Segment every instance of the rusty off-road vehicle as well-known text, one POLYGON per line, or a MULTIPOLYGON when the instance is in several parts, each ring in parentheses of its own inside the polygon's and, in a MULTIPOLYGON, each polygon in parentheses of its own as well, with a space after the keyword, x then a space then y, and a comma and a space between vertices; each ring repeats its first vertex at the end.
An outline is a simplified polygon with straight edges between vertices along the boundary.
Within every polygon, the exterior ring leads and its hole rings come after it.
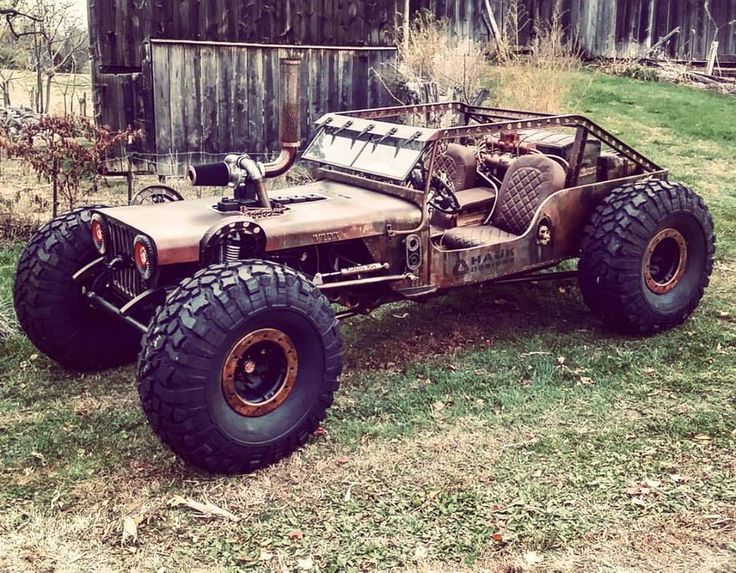
POLYGON ((41 351, 66 367, 84 370, 107 368, 137 360, 141 404, 156 433, 184 460, 212 472, 248 472, 291 454, 319 426, 338 386, 342 357, 338 320, 398 299, 421 300, 468 284, 537 281, 578 276, 584 300, 610 326, 627 333, 651 334, 682 324, 698 305, 712 271, 715 239, 711 217, 701 198, 687 187, 667 180, 669 173, 585 117, 477 107, 456 103, 409 106, 328 114, 317 121, 318 131, 302 158, 315 164, 316 182, 270 193, 264 180, 285 173, 296 159, 299 142, 298 63, 283 61, 281 83, 281 153, 276 161, 262 165, 246 155, 227 157, 223 163, 190 168, 192 184, 231 187, 227 197, 112 208, 92 207, 69 212, 41 228, 25 249, 18 264, 14 295, 17 314, 26 333, 41 351), (579 258, 578 271, 554 271, 559 262, 579 258))

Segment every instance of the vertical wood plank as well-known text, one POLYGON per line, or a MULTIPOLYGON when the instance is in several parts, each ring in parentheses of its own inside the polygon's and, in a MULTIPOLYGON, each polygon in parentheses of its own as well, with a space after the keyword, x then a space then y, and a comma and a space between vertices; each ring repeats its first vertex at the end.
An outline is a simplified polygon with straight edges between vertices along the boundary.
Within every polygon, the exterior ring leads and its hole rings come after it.
POLYGON ((171 128, 170 121, 167 120, 170 115, 169 108, 169 75, 168 71, 169 59, 169 50, 163 46, 154 46, 153 51, 153 79, 154 107, 156 119, 156 154, 162 154, 171 153, 172 149, 171 142, 171 128))
POLYGON ((190 121, 184 108, 185 95, 187 87, 187 78, 185 74, 185 56, 187 49, 183 46, 175 46, 170 52, 169 58, 170 74, 170 102, 169 102, 171 122, 171 134, 172 146, 174 150, 184 150, 188 149, 188 125, 190 121))

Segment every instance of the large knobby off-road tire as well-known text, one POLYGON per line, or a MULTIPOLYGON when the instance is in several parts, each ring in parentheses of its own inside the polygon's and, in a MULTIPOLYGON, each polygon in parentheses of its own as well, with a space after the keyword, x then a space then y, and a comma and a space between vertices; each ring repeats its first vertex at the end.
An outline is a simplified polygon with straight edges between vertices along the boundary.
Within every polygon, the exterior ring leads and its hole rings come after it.
POLYGON ((181 283, 155 315, 145 339, 139 362, 139 391, 143 408, 154 430, 171 449, 188 463, 214 473, 246 473, 275 462, 304 444, 320 423, 333 400, 342 366, 342 345, 336 318, 327 300, 313 284, 294 270, 268 261, 244 261, 212 265, 181 283))
POLYGON ((584 232, 579 264, 580 286, 584 300, 596 315, 613 328, 624 333, 649 334, 665 330, 682 324, 698 306, 712 271, 715 251, 715 238, 712 219, 701 197, 683 185, 656 180, 650 180, 620 187, 609 194, 596 209, 584 232))
POLYGON ((28 337, 40 351, 63 366, 74 370, 89 371, 115 367, 134 361, 140 348, 141 333, 122 321, 90 305, 83 293, 82 286, 73 280, 74 274, 99 256, 94 246, 90 232, 91 207, 78 209, 60 216, 41 227, 23 250, 17 266, 14 287, 14 303, 20 325, 28 337))

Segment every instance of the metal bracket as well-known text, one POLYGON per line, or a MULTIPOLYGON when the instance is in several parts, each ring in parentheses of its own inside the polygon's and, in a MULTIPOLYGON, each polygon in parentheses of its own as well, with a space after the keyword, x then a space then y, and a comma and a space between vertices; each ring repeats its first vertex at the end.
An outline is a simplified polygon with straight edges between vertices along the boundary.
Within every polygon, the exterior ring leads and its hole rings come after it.
POLYGON ((81 283, 85 283, 88 279, 96 277, 107 269, 105 262, 104 257, 100 257, 83 267, 72 276, 74 282, 81 283))

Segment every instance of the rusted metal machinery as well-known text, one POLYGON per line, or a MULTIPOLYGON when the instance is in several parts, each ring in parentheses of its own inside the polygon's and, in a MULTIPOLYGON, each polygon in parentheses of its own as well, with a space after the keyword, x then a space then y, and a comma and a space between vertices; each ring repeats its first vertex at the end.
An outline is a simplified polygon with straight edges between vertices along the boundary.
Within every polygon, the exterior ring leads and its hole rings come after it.
POLYGON ((711 217, 701 198, 687 187, 668 181, 668 172, 585 117, 469 106, 459 103, 398 107, 329 114, 318 120, 318 133, 302 156, 318 168, 316 182, 269 193, 267 179, 285 172, 296 160, 298 144, 298 62, 282 62, 282 152, 274 162, 263 165, 247 155, 229 156, 223 163, 191 167, 192 184, 229 186, 233 196, 184 201, 164 189, 151 190, 151 203, 117 208, 90 207, 70 212, 44 226, 26 247, 17 267, 15 306, 25 332, 41 351, 65 366, 85 370, 116 366, 138 358, 139 391, 144 411, 160 438, 188 462, 214 472, 247 472, 276 461, 302 445, 323 418, 337 388, 342 358, 338 320, 398 299, 421 300, 464 285, 578 278, 585 302, 613 329, 647 335, 680 325, 697 307, 712 271, 715 239, 711 217), (578 271, 550 271, 562 261, 579 258, 578 271))

